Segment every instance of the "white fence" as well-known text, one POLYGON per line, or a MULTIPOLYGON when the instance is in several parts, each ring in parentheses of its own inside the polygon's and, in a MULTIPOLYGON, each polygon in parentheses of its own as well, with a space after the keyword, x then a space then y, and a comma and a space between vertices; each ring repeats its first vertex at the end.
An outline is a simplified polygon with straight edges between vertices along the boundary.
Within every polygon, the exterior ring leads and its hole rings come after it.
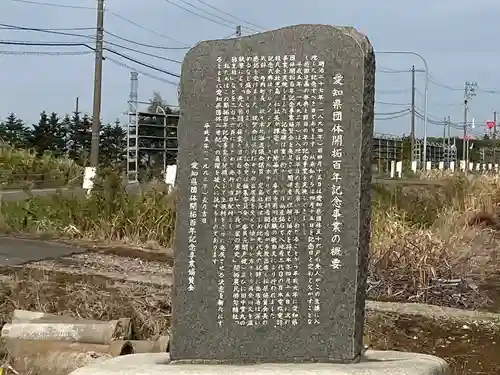
MULTIPOLYGON (((487 163, 474 163, 470 162, 467 166, 467 162, 462 159, 457 167, 454 161, 451 161, 448 165, 443 162, 439 162, 436 169, 436 166, 430 161, 428 161, 423 169, 428 170, 435 170, 452 171, 471 172, 489 174, 496 173, 500 173, 500 168, 499 164, 487 163)), ((394 161, 394 160, 390 162, 390 178, 402 178, 403 170, 403 161, 394 161)), ((411 170, 415 173, 419 172, 419 167, 417 161, 411 161, 411 170)))

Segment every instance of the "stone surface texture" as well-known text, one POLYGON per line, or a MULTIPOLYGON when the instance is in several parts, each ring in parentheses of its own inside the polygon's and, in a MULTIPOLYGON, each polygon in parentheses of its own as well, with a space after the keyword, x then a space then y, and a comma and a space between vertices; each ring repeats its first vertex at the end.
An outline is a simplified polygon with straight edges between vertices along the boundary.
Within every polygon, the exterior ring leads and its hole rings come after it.
POLYGON ((70 375, 161 375, 165 374, 174 375, 297 375, 443 375, 450 375, 450 370, 445 361, 436 357, 420 354, 389 351, 367 351, 361 361, 355 364, 323 364, 319 363, 295 364, 266 364, 244 365, 184 364, 171 364, 169 353, 135 354, 117 357, 103 361, 98 362, 71 372, 70 375))
MULTIPOLYGON (((371 146, 373 131, 375 76, 375 57, 369 40, 352 28, 321 25, 297 25, 242 38, 201 42, 189 51, 183 63, 181 80, 178 169, 177 173, 178 191, 174 278, 171 354, 176 361, 279 362, 352 362, 358 360, 362 350, 367 257, 369 252, 371 204, 371 146), (189 219, 192 163, 202 163, 208 156, 210 166, 214 163, 214 150, 204 153, 204 129, 215 121, 215 102, 217 78, 217 57, 229 58, 241 56, 280 56, 294 55, 299 62, 313 55, 325 61, 324 88, 324 139, 322 177, 324 182, 322 187, 323 207, 320 297, 321 312, 317 323, 311 325, 307 319, 308 240, 307 233, 301 233, 298 244, 300 277, 299 320, 298 325, 278 326, 274 324, 243 326, 232 321, 231 308, 233 264, 231 235, 226 237, 225 279, 224 283, 226 303, 223 324, 217 322, 217 302, 218 296, 217 269, 213 261, 213 229, 211 201, 213 175, 211 175, 208 190, 208 223, 195 225, 197 233, 195 291, 188 292, 188 265, 190 261, 188 255, 189 219), (332 227, 333 199, 332 176, 335 171, 332 166, 333 92, 336 73, 343 74, 343 152, 340 184, 343 192, 342 264, 339 270, 331 267, 330 250, 334 233, 332 227)), ((307 142, 296 141, 297 149, 311 147, 307 142)), ((286 183, 286 176, 273 176, 278 183, 286 183)))

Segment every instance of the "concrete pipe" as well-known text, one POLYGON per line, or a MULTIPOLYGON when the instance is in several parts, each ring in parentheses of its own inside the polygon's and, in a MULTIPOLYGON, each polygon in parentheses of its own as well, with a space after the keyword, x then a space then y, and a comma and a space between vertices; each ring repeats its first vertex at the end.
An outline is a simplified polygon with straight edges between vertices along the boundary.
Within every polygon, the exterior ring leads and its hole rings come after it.
POLYGON ((41 312, 37 312, 25 310, 19 310, 15 309, 12 315, 12 323, 33 322, 47 322, 70 323, 82 322, 91 323, 100 323, 103 321, 95 320, 90 320, 77 318, 69 316, 60 315, 52 314, 41 312))
POLYGON ((168 351, 169 347, 169 336, 160 336, 158 340, 154 341, 138 340, 116 340, 110 344, 110 353, 117 353, 121 350, 128 350, 127 342, 129 344, 132 351, 131 353, 124 353, 126 354, 149 353, 164 353, 168 351))
POLYGON ((22 322, 9 324, 5 324, 1 331, 2 337, 13 339, 67 341, 85 343, 108 345, 114 340, 126 340, 130 338, 131 334, 131 320, 127 318, 107 322, 89 323, 84 321, 72 323, 46 322, 22 322))

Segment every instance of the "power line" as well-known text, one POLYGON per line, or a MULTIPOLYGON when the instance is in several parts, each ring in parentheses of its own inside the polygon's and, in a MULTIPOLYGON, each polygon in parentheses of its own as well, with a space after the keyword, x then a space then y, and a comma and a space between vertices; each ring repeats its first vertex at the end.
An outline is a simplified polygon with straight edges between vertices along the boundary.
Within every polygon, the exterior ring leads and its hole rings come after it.
MULTIPOLYGON (((462 87, 455 87, 447 85, 441 82, 434 77, 430 74, 429 75, 429 81, 435 85, 442 88, 453 91, 462 91, 465 89, 462 87)), ((500 94, 500 89, 496 89, 484 88, 477 87, 475 90, 478 92, 480 92, 492 94, 500 94)), ((461 107, 464 104, 460 104, 461 107)))
POLYGON ((125 59, 133 62, 137 64, 163 73, 180 79, 180 75, 168 71, 154 66, 140 61, 122 54, 118 52, 111 49, 105 47, 104 50, 121 57, 125 59))
MULTIPOLYGON (((226 18, 219 16, 218 15, 207 11, 185 0, 177 0, 199 11, 208 15, 216 18, 224 22, 234 25, 233 27, 237 26, 238 25, 236 22, 229 20, 226 18)), ((247 29, 254 32, 258 32, 260 31, 253 28, 245 27, 247 29)))
MULTIPOLYGON (((447 124, 448 122, 449 121, 444 121, 440 118, 434 115, 428 113, 427 115, 429 120, 429 118, 434 119, 434 122, 438 122, 440 124, 447 124)), ((460 126, 459 123, 454 123, 451 122, 449 123, 457 126, 460 126)), ((421 108, 416 107, 417 110, 423 111, 423 109, 421 108)), ((422 117, 423 120, 423 115, 421 115, 422 117)))
POLYGON ((257 28, 258 29, 265 29, 265 28, 237 17, 216 7, 202 0, 195 0, 198 2, 205 5, 206 6, 219 12, 233 18, 238 21, 242 22, 257 28))
POLYGON ((381 68, 377 69, 377 72, 382 73, 398 73, 396 74, 403 73, 411 73, 411 70, 397 70, 395 69, 379 67, 381 68))
POLYGON ((232 29, 234 28, 234 25, 230 25, 226 23, 224 23, 220 21, 214 20, 208 17, 197 13, 178 4, 177 4, 170 0, 163 0, 166 2, 187 12, 204 19, 219 25, 232 29))
MULTIPOLYGON (((433 102, 429 102, 429 104, 440 106, 446 106, 455 107, 453 106, 459 107, 463 107, 463 102, 461 103, 447 103, 439 102, 431 101, 433 102)), ((415 88, 415 90, 419 95, 424 96, 424 94, 419 90, 415 88)))
POLYGON ((37 42, 15 41, 0 41, 0 45, 8 45, 29 46, 35 46, 56 47, 60 47, 79 46, 83 46, 92 50, 94 51, 96 50, 92 47, 84 43, 75 43, 53 42, 37 42))
POLYGON ((409 92, 412 90, 409 88, 405 89, 393 90, 376 90, 377 93, 388 94, 399 94, 407 92, 409 92))
POLYGON ((406 113, 402 113, 398 115, 394 115, 389 117, 377 117, 377 115, 375 116, 375 120, 380 120, 384 121, 387 120, 391 120, 405 117, 409 115, 410 113, 409 109, 406 113))
POLYGON ((496 89, 486 89, 476 88, 476 91, 479 92, 491 94, 500 94, 500 90, 496 89))
POLYGON ((0 54, 3 55, 26 55, 49 56, 75 56, 92 54, 95 52, 91 51, 12 51, 0 50, 0 54))
POLYGON ((80 34, 64 32, 62 31, 54 31, 49 29, 39 28, 27 27, 23 26, 15 25, 0 23, 0 26, 4 27, 11 30, 15 30, 28 31, 39 32, 58 35, 68 36, 79 37, 88 38, 92 38, 92 36, 80 34))
MULTIPOLYGON (((76 28, 53 28, 45 29, 45 28, 42 30, 51 31, 87 31, 96 30, 96 28, 94 27, 80 27, 76 28)), ((13 28, 11 27, 0 27, 0 30, 10 30, 13 28)))
POLYGON ((437 86, 453 91, 463 91, 464 89, 463 87, 457 88, 459 87, 452 87, 447 85, 440 82, 434 77, 429 72, 429 82, 437 86))
MULTIPOLYGON (((182 45, 187 46, 187 44, 160 33, 148 28, 125 17, 116 12, 106 9, 105 12, 116 17, 117 18, 129 23, 137 27, 152 33, 158 36, 182 45)), ((50 3, 42 2, 27 0, 10 0, 16 2, 34 5, 62 8, 82 9, 93 10, 98 9, 94 7, 81 6, 71 5, 66 5, 50 3)))
MULTIPOLYGON (((383 73, 411 73, 412 71, 412 69, 395 69, 382 66, 379 66, 377 70, 378 72, 383 73)), ((425 72, 425 70, 415 69, 415 72, 425 72)))
POLYGON ((411 103, 397 103, 381 101, 375 101, 376 104, 390 105, 395 106, 411 106, 411 103))
POLYGON ((157 32, 144 26, 129 19, 117 13, 110 10, 105 11, 119 19, 151 33, 176 43, 182 45, 186 47, 187 48, 192 48, 185 43, 179 41, 168 36, 157 32))
MULTIPOLYGON (((28 27, 16 25, 6 24, 0 23, 0 25, 9 29, 14 30, 28 31, 39 32, 57 35, 77 37, 95 40, 96 38, 95 36, 64 32, 56 31, 52 31, 49 29, 28 27)), ((172 50, 185 49, 187 48, 171 47, 159 46, 147 45, 147 47, 168 50, 172 50)), ((114 34, 111 35, 127 41, 133 43, 141 45, 141 43, 137 42, 127 39, 121 37, 114 34)), ((128 48, 113 42, 107 42, 108 44, 124 48, 128 48)), ((112 33, 106 32, 110 35, 112 33)))
MULTIPOLYGON (((411 103, 399 103, 391 102, 379 101, 375 101, 375 103, 384 105, 399 106, 411 106, 411 103)), ((456 106, 460 107, 464 104, 456 103, 447 103, 433 102, 429 102, 429 104, 431 104, 441 106, 456 106)), ((423 96, 423 94, 417 89, 414 90, 423 96)))
POLYGON ((83 9, 96 10, 96 8, 94 7, 83 6, 71 5, 66 5, 50 3, 41 2, 28 0, 12 0, 10 1, 16 2, 29 4, 47 6, 51 7, 66 8, 79 9, 83 9))
MULTIPOLYGON (((88 36, 80 34, 53 31, 46 29, 35 28, 19 26, 18 25, 0 24, 0 26, 3 26, 9 29, 28 31, 40 32, 52 34, 69 36, 80 37, 95 40, 95 36, 88 36)), ((111 46, 120 48, 147 56, 156 58, 171 62, 180 64, 180 61, 149 53, 115 43, 106 41, 106 45, 107 44, 111 46)), ((156 46, 148 45, 146 46, 165 49, 183 49, 185 48, 171 47, 173 48, 156 46)), ((114 36, 123 39, 132 43, 141 44, 124 38, 119 37, 118 35, 112 34, 114 36)))
MULTIPOLYGON (((92 50, 92 52, 96 50, 94 48, 84 43, 55 43, 33 42, 12 42, 0 41, 0 45, 8 45, 31 46, 59 47, 66 46, 66 47, 73 46, 83 46, 92 50)), ((180 75, 168 71, 135 59, 121 53, 105 47, 104 50, 130 61, 153 70, 161 72, 168 75, 180 78, 180 75)))
MULTIPOLYGON (((3 40, 4 44, 20 45, 29 46, 72 46, 70 45, 79 46, 85 46, 94 50, 96 50, 88 45, 84 43, 74 43, 58 42, 46 41, 42 42, 36 41, 25 41, 7 40, 3 40)), ((182 62, 178 60, 168 58, 154 54, 147 53, 136 49, 105 41, 105 43, 111 45, 111 46, 120 48, 147 56, 178 64, 182 64, 182 62)))
POLYGON ((181 64, 182 64, 182 62, 178 60, 168 58, 154 54, 149 53, 137 50, 137 49, 127 47, 111 43, 104 41, 105 44, 109 44, 115 47, 121 48, 129 51, 141 54, 147 56, 155 58, 174 63, 181 64))
MULTIPOLYGON (((433 118, 437 119, 437 117, 428 114, 428 120, 427 118, 428 123, 435 125, 442 126, 447 126, 449 123, 442 120, 435 120, 429 119, 429 117, 433 117, 433 118)), ((454 129, 462 130, 463 128, 464 127, 456 123, 450 122, 450 127, 454 129)), ((424 120, 424 115, 417 111, 415 111, 416 117, 417 117, 422 120, 424 120)))
POLYGON ((105 61, 109 61, 115 64, 116 65, 120 66, 129 70, 135 71, 140 74, 148 77, 152 79, 160 81, 171 85, 178 86, 178 83, 153 75, 143 71, 137 70, 136 68, 119 61, 114 59, 110 57, 105 57, 105 61))
POLYGON ((106 30, 105 29, 105 33, 114 37, 121 40, 134 44, 149 48, 159 49, 178 50, 185 50, 191 47, 167 47, 142 43, 125 38, 115 34, 106 30))
POLYGON ((393 115, 398 114, 405 113, 411 110, 407 109, 405 109, 403 110, 392 112, 383 112, 385 113, 376 112, 375 115, 393 115))

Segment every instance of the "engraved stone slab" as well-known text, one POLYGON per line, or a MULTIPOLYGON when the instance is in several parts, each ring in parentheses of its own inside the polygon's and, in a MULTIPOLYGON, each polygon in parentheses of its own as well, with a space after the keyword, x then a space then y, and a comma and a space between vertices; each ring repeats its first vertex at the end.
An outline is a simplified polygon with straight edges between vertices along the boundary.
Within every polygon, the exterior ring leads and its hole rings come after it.
POLYGON ((297 25, 242 38, 201 42, 189 51, 183 63, 181 82, 178 169, 178 190, 171 354, 173 361, 351 362, 357 360, 362 350, 366 271, 370 235, 371 177, 371 145, 373 130, 375 57, 368 39, 351 28, 316 25, 297 25))

